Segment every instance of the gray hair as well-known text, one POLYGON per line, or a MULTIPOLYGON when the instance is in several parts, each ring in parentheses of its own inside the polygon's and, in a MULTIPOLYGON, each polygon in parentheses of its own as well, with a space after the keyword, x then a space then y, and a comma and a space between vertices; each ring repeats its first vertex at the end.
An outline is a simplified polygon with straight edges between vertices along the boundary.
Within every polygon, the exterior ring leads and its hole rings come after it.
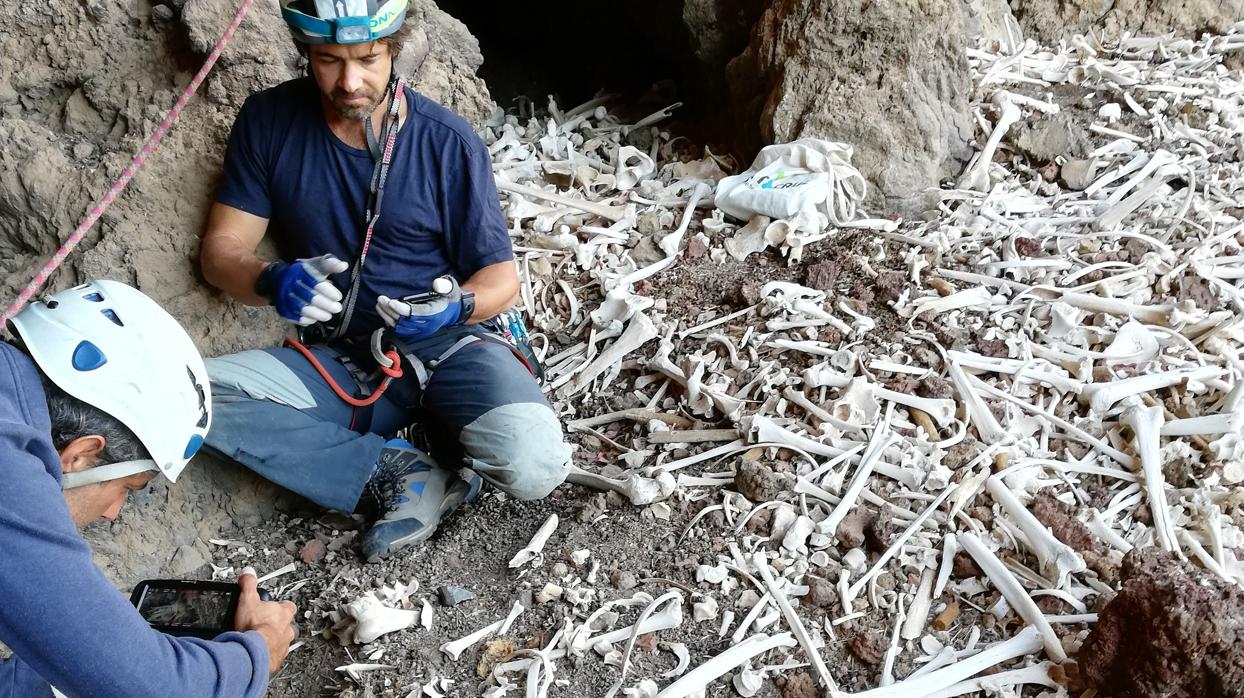
POLYGON ((99 465, 138 460, 150 459, 150 454, 133 432, 113 416, 66 393, 40 371, 51 423, 52 442, 58 452, 79 437, 94 435, 102 436, 105 440, 105 446, 100 456, 99 465))

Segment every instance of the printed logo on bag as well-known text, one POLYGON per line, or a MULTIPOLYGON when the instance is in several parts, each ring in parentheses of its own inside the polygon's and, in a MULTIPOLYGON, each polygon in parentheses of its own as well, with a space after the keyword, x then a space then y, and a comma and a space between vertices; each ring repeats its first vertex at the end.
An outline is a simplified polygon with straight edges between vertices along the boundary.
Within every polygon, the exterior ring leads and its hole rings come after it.
POLYGON ((771 191, 791 189, 824 179, 825 175, 821 173, 802 172, 789 174, 785 171, 780 170, 773 174, 764 173, 746 183, 751 188, 771 191))

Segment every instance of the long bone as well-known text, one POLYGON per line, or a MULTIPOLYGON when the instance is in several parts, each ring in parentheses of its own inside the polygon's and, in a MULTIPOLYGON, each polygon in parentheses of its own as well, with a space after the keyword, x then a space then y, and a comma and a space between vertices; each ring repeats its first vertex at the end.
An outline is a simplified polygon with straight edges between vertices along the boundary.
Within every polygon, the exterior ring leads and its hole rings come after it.
POLYGON ((965 406, 968 417, 976 428, 982 441, 992 444, 1007 443, 1010 439, 1008 433, 999 423, 989 407, 973 389, 968 377, 956 361, 947 358, 947 367, 948 373, 959 395, 965 406))
POLYGON ((1132 429, 1144 481, 1144 486, 1150 506, 1155 531, 1159 543, 1163 549, 1175 553, 1183 558, 1176 531, 1170 517, 1170 510, 1165 491, 1166 487, 1160 450, 1160 433, 1164 418, 1163 407, 1135 404, 1124 412, 1122 421, 1132 429))
POLYGON ((624 683, 631 664, 630 659, 642 624, 652 615, 655 610, 664 604, 671 602, 681 604, 682 600, 680 591, 675 590, 655 599, 646 607, 642 610, 634 626, 625 648, 622 659, 620 677, 612 689, 606 693, 606 698, 612 698, 624 683))
POLYGON ((542 559, 542 551, 548 540, 556 529, 559 523, 559 517, 555 514, 551 514, 533 536, 528 544, 508 562, 511 569, 523 566, 529 562, 542 559))
POLYGON ((810 660, 820 676, 821 684, 831 692, 838 692, 838 686, 798 615, 781 589, 779 589, 767 559, 761 551, 753 554, 752 561, 773 598, 786 619, 788 625, 800 644, 806 657, 810 660))
POLYGON ((920 638, 923 634, 928 621, 928 616, 932 602, 932 587, 936 571, 930 567, 926 567, 922 570, 920 582, 915 597, 907 611, 907 616, 901 630, 901 637, 905 640, 914 640, 920 638))
POLYGON ((496 178, 496 185, 499 190, 510 192, 555 203, 599 216, 615 222, 630 217, 634 217, 633 209, 629 207, 615 207, 545 191, 538 188, 507 181, 501 178, 496 178))
POLYGON ((765 443, 776 443, 791 446, 805 452, 828 457, 835 457, 844 453, 843 449, 795 434, 779 426, 770 419, 760 415, 754 415, 742 419, 740 424, 750 443, 756 444, 765 443))
POLYGON ((639 312, 632 317, 621 337, 601 353, 596 359, 580 370, 573 381, 566 389, 568 395, 572 395, 586 388, 600 375, 614 366, 619 365, 625 356, 660 336, 659 331, 645 313, 639 312))
POLYGON ((1170 181, 1180 176, 1185 171, 1182 166, 1170 165, 1160 169, 1146 182, 1133 193, 1101 214, 1094 223, 1095 229, 1103 231, 1113 230, 1119 226, 1125 218, 1137 210, 1156 195, 1170 181))
POLYGON ((931 416, 940 427, 948 427, 954 424, 955 406, 954 400, 925 398, 895 391, 872 384, 864 378, 858 377, 852 378, 831 368, 826 361, 805 370, 802 374, 803 383, 809 387, 823 387, 846 388, 854 381, 868 382, 877 397, 925 412, 931 416))
POLYGON ((689 698, 696 695, 703 695, 709 683, 729 671, 772 649, 793 647, 798 643, 789 632, 772 636, 761 634, 750 637, 745 641, 735 645, 692 670, 658 693, 657 698, 689 698))
MULTIPOLYGON (((641 623, 615 630, 602 632, 589 637, 579 637, 566 641, 566 646, 555 649, 551 648, 564 634, 560 630, 544 654, 546 660, 550 662, 567 656, 572 653, 580 654, 587 648, 611 645, 626 640, 634 634, 643 635, 671 629, 682 624, 682 598, 678 596, 663 605, 660 612, 653 613, 641 623)), ((496 673, 507 673, 526 669, 534 664, 538 665, 542 659, 525 659, 507 662, 497 667, 496 673)), ((633 601, 628 599, 612 603, 632 606, 633 601)), ((640 603, 649 603, 652 598, 644 594, 638 596, 647 600, 640 603)))
POLYGON ((1027 626, 1012 638, 994 644, 974 655, 938 670, 915 678, 859 693, 851 694, 851 698, 925 698, 939 690, 943 690, 998 664, 1036 652, 1042 648, 1042 635, 1032 626, 1027 626))
POLYGON ((908 527, 892 541, 889 548, 882 553, 873 567, 850 586, 849 591, 851 599, 857 597, 864 586, 880 572, 888 561, 901 550, 906 541, 916 532, 921 529, 924 523, 960 485, 952 482, 934 499, 908 527))
POLYGON ((1020 695, 1014 690, 1021 686, 1034 685, 1057 689, 1063 686, 1053 677, 1059 666, 1047 661, 1038 664, 970 679, 929 694, 924 698, 949 698, 973 693, 984 692, 988 695, 1020 695))
POLYGON ((973 559, 1010 605, 1031 627, 1035 628, 1047 655, 1053 660, 1060 663, 1066 661, 1067 656, 1058 637, 1043 614, 1018 580, 997 557, 975 534, 965 532, 958 535, 959 544, 973 559))
POLYGON ((1070 574, 1086 571, 1087 567, 1084 559, 1069 546, 1059 540, 1020 502, 1000 475, 995 475, 986 480, 986 488, 995 501, 1011 516, 1024 534, 1030 548, 1039 560, 1042 572, 1047 575, 1053 574, 1058 588, 1066 588, 1070 574))
POLYGON ((1103 415, 1118 402, 1130 396, 1153 391, 1191 381, 1203 382, 1220 376, 1224 372, 1221 368, 1213 366, 1206 366, 1190 369, 1179 369, 1104 383, 1087 384, 1079 393, 1080 402, 1088 405, 1093 414, 1103 415))
POLYGON ((818 524, 818 532, 828 536, 834 536, 838 526, 848 513, 866 484, 874 467, 884 452, 897 438, 888 428, 889 414, 887 414, 885 421, 875 430, 867 448, 862 456, 858 467, 840 501, 825 519, 818 524))
MULTIPOLYGON (((645 362, 646 367, 657 371, 665 375, 685 388, 689 387, 689 378, 686 372, 672 361, 670 356, 674 348, 673 343, 667 338, 663 338, 660 343, 656 354, 645 362)), ((700 393, 711 401, 713 406, 723 414, 732 418, 742 410, 743 402, 718 390, 700 386, 700 393)))
POLYGON ((701 181, 695 187, 689 199, 678 228, 662 239, 659 245, 661 249, 666 255, 664 259, 629 273, 608 285, 610 288, 621 287, 630 287, 672 266, 677 259, 682 240, 689 226, 694 212, 700 201, 711 194, 712 189, 701 181))
POLYGON ((478 630, 458 640, 444 643, 439 649, 456 662, 463 652, 483 639, 495 633, 506 623, 506 619, 502 618, 493 623, 478 630))
POLYGON ((677 482, 672 474, 662 471, 651 479, 633 473, 623 480, 607 477, 587 471, 572 465, 566 479, 568 483, 605 491, 611 491, 621 495, 636 506, 644 506, 669 498, 677 488, 677 482))
POLYGON ((999 117, 989 138, 981 151, 959 181, 959 188, 980 191, 989 189, 989 169, 995 154, 1003 138, 1012 126, 1022 118, 1022 112, 1013 99, 1011 93, 1001 90, 994 94, 993 103, 999 113, 999 117))

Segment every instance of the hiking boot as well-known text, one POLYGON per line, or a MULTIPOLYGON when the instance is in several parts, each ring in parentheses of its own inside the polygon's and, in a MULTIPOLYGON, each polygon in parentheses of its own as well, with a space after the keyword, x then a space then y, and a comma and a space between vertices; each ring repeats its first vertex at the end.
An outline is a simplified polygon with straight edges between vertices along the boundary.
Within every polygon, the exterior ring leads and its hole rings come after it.
POLYGON ((375 562, 409 545, 426 540, 434 533, 442 518, 466 501, 475 501, 482 480, 473 472, 470 482, 462 479, 457 472, 439 467, 429 455, 415 448, 406 440, 394 439, 387 442, 382 451, 377 469, 367 486, 380 508, 379 518, 362 540, 363 553, 368 562, 375 562))

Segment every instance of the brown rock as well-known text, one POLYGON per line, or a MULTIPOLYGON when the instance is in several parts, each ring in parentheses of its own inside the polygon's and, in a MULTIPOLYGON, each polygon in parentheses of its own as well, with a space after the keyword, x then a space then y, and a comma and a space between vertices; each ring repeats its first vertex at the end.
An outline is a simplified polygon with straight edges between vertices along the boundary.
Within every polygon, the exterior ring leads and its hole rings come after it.
POLYGON ((697 236, 691 238, 688 242, 685 252, 685 256, 689 259, 698 259, 704 257, 708 251, 708 246, 704 239, 697 236))
POLYGON ((997 358, 1005 358, 1009 357, 1009 349, 1004 341, 995 339, 980 339, 978 343, 981 353, 987 356, 997 358))
POLYGON ((477 668, 477 676, 484 678, 490 675, 496 666, 507 661, 514 655, 518 648, 516 642, 511 639, 499 639, 486 642, 480 655, 480 659, 477 668))
POLYGON ((793 487, 794 478, 788 474, 778 473, 765 464, 753 461, 741 460, 736 468, 735 487, 744 496, 751 501, 758 503, 777 499, 779 494, 793 487))
POLYGON ((892 516, 887 508, 877 515, 869 522, 864 531, 866 548, 871 552, 881 554, 889 547, 893 533, 893 523, 892 516))
POLYGON ((839 273, 839 265, 834 262, 821 262, 808 267, 806 274, 806 286, 817 290, 832 291, 839 273))
POLYGON ((956 396, 956 392, 952 384, 944 378, 934 375, 930 375, 921 380, 920 386, 918 389, 918 394, 923 397, 937 399, 948 399, 956 396))
POLYGON ((955 578, 964 579, 980 576, 982 572, 974 560, 968 553, 960 551, 954 556, 952 564, 952 572, 955 578))
POLYGON ((889 302, 897 301, 908 283, 906 277, 903 273, 896 271, 887 271, 881 273, 876 280, 876 289, 877 295, 882 301, 889 302))
POLYGON ((1032 257, 1038 255, 1042 250, 1042 246, 1040 242, 1032 238, 1018 237, 1015 241, 1017 253, 1025 257, 1032 257))
POLYGON ((803 584, 809 587, 809 592, 804 598, 807 603, 820 608, 831 608, 839 601, 838 596, 833 584, 824 578, 809 574, 803 576, 803 584))
POLYGON ((979 443, 973 437, 968 437, 963 441, 947 450, 942 462, 949 468, 956 470, 964 467, 974 460, 980 453, 979 443))
POLYGON ((635 650, 650 653, 656 651, 658 638, 657 633, 648 633, 637 637, 635 644, 635 650))
POLYGON ((754 284, 748 283, 744 283, 727 293, 725 299, 728 305, 737 308, 743 308, 752 306, 759 302, 759 288, 754 284))
POLYGON ((298 554, 300 560, 306 564, 318 564, 325 556, 327 552, 327 545, 318 539, 311 539, 303 545, 298 554))
POLYGON ((1244 590, 1224 582, 1212 574, 1181 562, 1172 554, 1153 549, 1135 550, 1125 557, 1122 570, 1123 589, 1099 614, 1099 619, 1081 649, 1078 658, 1083 680, 1103 695, 1149 698, 1188 698, 1210 696, 1237 698, 1244 695, 1244 590))
POLYGON ((875 517, 875 513, 863 508, 857 507, 847 514, 840 523, 835 534, 837 540, 846 548, 857 548, 863 546, 865 539, 865 529, 875 517))
POLYGON ((771 527, 773 511, 773 509, 769 508, 758 512, 749 518, 747 524, 748 530, 758 535, 767 535, 771 527))
POLYGON ((787 678, 781 688, 781 698, 818 698, 824 695, 823 691, 818 687, 809 673, 805 671, 801 671, 787 678))
POLYGON ((1030 507, 1033 514, 1042 524, 1049 528, 1056 538, 1079 552, 1093 550, 1098 547, 1098 541, 1085 524, 1075 517, 1074 508, 1058 500, 1046 490, 1042 490, 1034 499, 1030 507))
POLYGON ((852 655, 867 666, 874 667, 881 665, 887 648, 887 643, 881 634, 864 631, 854 636, 849 644, 849 649, 852 655))

